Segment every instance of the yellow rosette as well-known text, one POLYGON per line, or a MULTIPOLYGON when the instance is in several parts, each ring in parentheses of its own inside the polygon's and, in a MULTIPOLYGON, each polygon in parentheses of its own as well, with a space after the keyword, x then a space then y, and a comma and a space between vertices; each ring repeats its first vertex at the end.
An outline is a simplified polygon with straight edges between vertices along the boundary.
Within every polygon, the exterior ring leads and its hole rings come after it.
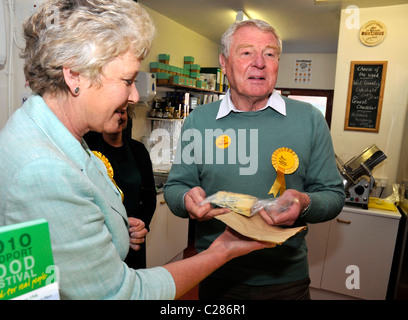
POLYGON ((279 192, 281 196, 286 189, 285 178, 285 174, 290 174, 296 171, 299 165, 299 159, 296 153, 292 150, 288 148, 283 147, 278 149, 274 151, 271 158, 271 162, 277 173, 277 177, 275 181, 268 194, 273 194, 276 198, 279 192))
POLYGON ((122 200, 122 203, 124 200, 124 195, 123 193, 116 183, 113 178, 114 176, 114 172, 112 167, 109 161, 101 152, 97 151, 92 151, 94 155, 100 159, 104 164, 107 170, 108 175, 111 180, 119 192, 121 196, 122 200))

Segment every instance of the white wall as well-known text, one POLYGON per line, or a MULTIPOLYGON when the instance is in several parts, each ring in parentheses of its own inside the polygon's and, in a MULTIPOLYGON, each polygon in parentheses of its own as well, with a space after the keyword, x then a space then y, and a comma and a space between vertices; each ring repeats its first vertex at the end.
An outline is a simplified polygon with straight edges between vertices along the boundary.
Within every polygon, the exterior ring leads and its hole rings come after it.
POLYGON ((283 52, 279 64, 279 69, 277 87, 288 88, 320 89, 332 90, 334 89, 336 65, 336 60, 337 54, 310 54, 304 53, 300 54, 288 53, 287 54, 283 52), (310 84, 300 84, 294 82, 294 72, 296 59, 312 59, 312 78, 310 84))
POLYGON ((144 7, 153 18, 157 31, 157 36, 153 43, 151 51, 141 66, 141 71, 149 72, 149 63, 151 62, 158 61, 158 54, 170 54, 170 64, 178 67, 182 67, 184 63, 184 56, 191 56, 195 57, 194 63, 202 66, 203 67, 218 67, 219 44, 212 41, 194 32, 173 20, 146 7, 144 7))
MULTIPOLYGON (((335 150, 338 155, 346 159, 359 154, 366 148, 375 143, 387 156, 388 158, 376 167, 373 172, 374 178, 387 178, 389 185, 397 181, 397 170, 403 139, 403 131, 406 113, 408 108, 408 61, 407 57, 408 43, 405 32, 408 28, 408 5, 401 5, 359 9, 359 16, 361 25, 371 20, 380 20, 387 26, 387 34, 385 40, 380 44, 374 47, 367 47, 359 41, 359 29, 347 29, 346 20, 351 15, 342 10, 341 17, 337 60, 333 109, 333 118, 331 129, 335 150), (350 66, 350 61, 372 61, 388 61, 380 126, 378 133, 373 133, 357 131, 344 131, 344 125, 350 66)), ((391 191, 390 186, 387 191, 391 191)))
MULTIPOLYGON (((9 115, 8 114, 7 98, 8 78, 7 73, 8 75, 8 66, 10 60, 8 54, 8 50, 6 50, 7 54, 6 59, 7 59, 6 64, 3 69, 0 70, 0 129, 3 127, 7 120, 9 115)), ((6 29, 6 43, 1 43, 0 46, 6 46, 7 49, 8 47, 9 24, 8 13, 8 8, 4 5, 5 22, 1 16, 0 21, 1 24, 5 23, 6 29)))
POLYGON ((5 69, 1 70, 0 71, 0 130, 2 129, 5 124, 8 118, 7 96, 7 78, 5 69))
MULTIPOLYGON (((24 48, 24 41, 22 35, 22 24, 24 20, 32 14, 37 6, 41 4, 44 0, 15 0, 15 10, 14 14, 15 18, 15 37, 16 41, 13 41, 13 53, 12 57, 7 56, 7 66, 2 70, 0 70, 0 130, 5 124, 9 116, 18 108, 22 105, 22 101, 30 95, 31 91, 25 84, 25 78, 23 68, 24 60, 20 58, 21 49, 24 48), (9 66, 11 62, 13 67, 11 74, 12 88, 13 86, 11 97, 8 96, 9 78, 9 66), (12 102, 10 110, 8 104, 10 97, 12 102)), ((9 49, 10 43, 10 37, 9 32, 10 28, 9 11, 7 6, 5 8, 7 31, 7 46, 9 49)), ((9 0, 3 1, 7 4, 9 0)), ((0 23, 4 23, 1 20, 0 23)))

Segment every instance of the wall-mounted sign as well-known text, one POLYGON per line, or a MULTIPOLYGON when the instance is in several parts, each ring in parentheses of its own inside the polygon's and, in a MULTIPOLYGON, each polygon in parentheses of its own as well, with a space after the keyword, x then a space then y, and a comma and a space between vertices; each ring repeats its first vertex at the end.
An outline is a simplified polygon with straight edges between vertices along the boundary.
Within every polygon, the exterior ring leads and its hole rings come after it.
POLYGON ((312 78, 312 59, 295 59, 294 78, 294 83, 301 84, 311 84, 312 78))
POLYGON ((352 61, 351 64, 348 93, 344 130, 352 130, 372 132, 378 132, 381 117, 382 105, 387 65, 387 61, 352 61))
POLYGON ((386 29, 385 25, 381 22, 376 20, 373 20, 366 23, 361 27, 359 35, 360 39, 361 42, 367 46, 375 46, 382 42, 384 39, 386 35, 386 29))

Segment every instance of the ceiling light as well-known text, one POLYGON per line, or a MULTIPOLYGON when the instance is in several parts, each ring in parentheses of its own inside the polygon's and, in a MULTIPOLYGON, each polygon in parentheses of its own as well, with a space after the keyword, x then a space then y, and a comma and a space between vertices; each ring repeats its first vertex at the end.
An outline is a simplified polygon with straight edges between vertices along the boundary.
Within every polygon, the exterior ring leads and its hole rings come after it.
POLYGON ((236 17, 236 21, 242 21, 250 19, 250 17, 243 11, 237 11, 236 17))

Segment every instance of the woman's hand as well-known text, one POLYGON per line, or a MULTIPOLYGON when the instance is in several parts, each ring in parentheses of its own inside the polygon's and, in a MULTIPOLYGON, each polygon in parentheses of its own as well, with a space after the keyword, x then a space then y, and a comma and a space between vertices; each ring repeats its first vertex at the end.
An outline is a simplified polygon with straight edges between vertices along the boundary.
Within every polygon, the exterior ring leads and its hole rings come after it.
POLYGON ((128 219, 130 227, 129 229, 130 241, 130 246, 133 250, 138 251, 142 247, 139 245, 145 242, 145 238, 148 232, 143 221, 139 219, 131 217, 128 218, 128 219))
POLYGON ((234 258, 247 254, 253 251, 276 246, 275 244, 256 241, 248 238, 236 232, 229 227, 226 227, 226 230, 213 242, 209 248, 191 257, 164 265, 164 267, 169 271, 173 278, 176 285, 176 294, 175 299, 180 297, 206 277, 224 264, 234 258))
POLYGON ((242 235, 231 228, 227 226, 225 231, 217 238, 214 241, 209 248, 210 251, 215 248, 220 251, 224 250, 229 258, 230 259, 244 255, 254 251, 266 248, 272 248, 276 246, 276 244, 267 242, 263 242, 254 240, 242 235))

